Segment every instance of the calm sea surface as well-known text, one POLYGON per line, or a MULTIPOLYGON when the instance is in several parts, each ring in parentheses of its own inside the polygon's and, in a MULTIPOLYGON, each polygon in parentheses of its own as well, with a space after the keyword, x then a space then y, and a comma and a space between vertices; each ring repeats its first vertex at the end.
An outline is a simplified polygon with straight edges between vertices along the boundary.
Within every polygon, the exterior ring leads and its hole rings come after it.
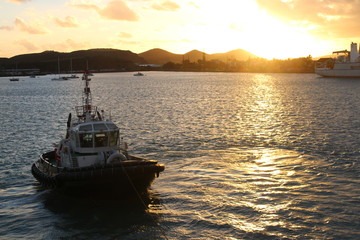
POLYGON ((64 137, 68 113, 81 102, 82 81, 77 79, 66 81, 51 81, 51 76, 43 76, 33 79, 24 77, 18 82, 10 82, 8 78, 0 78, 0 239, 360 239, 360 80, 319 78, 312 74, 187 73, 159 72, 147 72, 145 77, 135 77, 130 73, 95 74, 91 81, 93 103, 111 112, 113 120, 121 127, 121 131, 133 154, 155 160, 166 165, 166 169, 154 182, 147 201, 143 203, 134 199, 119 200, 113 199, 83 199, 66 196, 41 188, 30 172, 31 165, 41 152, 53 149, 53 144, 64 137))

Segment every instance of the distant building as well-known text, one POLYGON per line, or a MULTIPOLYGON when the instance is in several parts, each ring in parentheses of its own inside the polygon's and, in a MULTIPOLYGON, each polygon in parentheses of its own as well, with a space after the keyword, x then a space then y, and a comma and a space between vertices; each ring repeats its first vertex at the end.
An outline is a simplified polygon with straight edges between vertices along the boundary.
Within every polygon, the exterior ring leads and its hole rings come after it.
POLYGON ((161 68, 162 66, 161 65, 153 64, 140 64, 137 66, 141 67, 150 68, 161 68))
POLYGON ((36 75, 40 74, 40 69, 35 68, 33 69, 0 69, 0 75, 3 76, 19 76, 32 75, 36 75))

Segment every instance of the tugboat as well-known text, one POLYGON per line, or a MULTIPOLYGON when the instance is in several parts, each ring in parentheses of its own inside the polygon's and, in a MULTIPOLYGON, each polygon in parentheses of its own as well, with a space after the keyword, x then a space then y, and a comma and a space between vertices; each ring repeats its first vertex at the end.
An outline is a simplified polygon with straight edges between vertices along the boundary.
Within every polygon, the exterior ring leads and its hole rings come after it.
POLYGON ((146 192, 155 178, 160 172, 164 171, 165 166, 153 160, 148 160, 128 154, 127 145, 120 137, 119 128, 111 121, 111 117, 105 116, 104 111, 99 111, 97 107, 92 104, 92 99, 90 87, 90 80, 88 72, 85 72, 82 79, 84 82, 84 88, 82 98, 82 106, 75 107, 77 119, 72 120, 71 112, 68 117, 66 135, 53 150, 40 155, 40 159, 33 163, 31 170, 33 175, 43 186, 70 193, 95 192, 121 193, 127 191, 146 192))

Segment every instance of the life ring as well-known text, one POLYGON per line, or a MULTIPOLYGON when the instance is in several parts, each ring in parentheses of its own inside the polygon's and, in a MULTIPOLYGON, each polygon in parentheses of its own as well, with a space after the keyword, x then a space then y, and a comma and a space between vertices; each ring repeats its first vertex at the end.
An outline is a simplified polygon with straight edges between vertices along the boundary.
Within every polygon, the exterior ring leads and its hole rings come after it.
POLYGON ((107 163, 110 164, 118 162, 117 159, 119 159, 119 161, 123 161, 127 160, 126 156, 124 154, 120 153, 114 153, 107 159, 107 163))

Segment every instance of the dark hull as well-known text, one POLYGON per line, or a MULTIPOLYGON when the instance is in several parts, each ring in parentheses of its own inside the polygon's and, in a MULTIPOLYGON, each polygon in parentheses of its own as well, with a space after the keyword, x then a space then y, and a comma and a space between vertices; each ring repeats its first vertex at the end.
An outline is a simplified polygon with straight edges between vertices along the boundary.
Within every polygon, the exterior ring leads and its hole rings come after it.
POLYGON ((42 185, 48 188, 53 188, 68 193, 74 193, 83 195, 85 193, 103 194, 108 193, 141 192, 145 192, 152 182, 159 173, 164 170, 164 166, 159 164, 155 161, 151 161, 135 157, 130 157, 131 160, 121 162, 112 164, 97 166, 78 168, 68 168, 58 167, 51 163, 51 157, 53 156, 53 152, 49 152, 42 155, 39 160, 32 165, 32 174, 42 185))

